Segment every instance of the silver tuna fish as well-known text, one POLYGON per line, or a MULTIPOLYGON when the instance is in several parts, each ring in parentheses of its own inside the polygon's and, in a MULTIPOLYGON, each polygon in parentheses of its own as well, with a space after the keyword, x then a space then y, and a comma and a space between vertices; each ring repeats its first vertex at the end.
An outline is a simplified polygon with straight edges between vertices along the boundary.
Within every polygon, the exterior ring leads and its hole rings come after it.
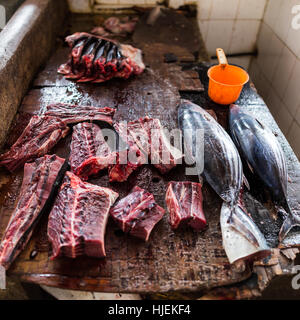
POLYGON ((284 215, 285 219, 279 234, 279 239, 281 242, 294 226, 300 226, 300 219, 292 213, 287 201, 287 183, 288 177, 285 159, 282 149, 272 131, 255 118, 245 113, 236 105, 230 105, 230 111, 229 122, 232 138, 238 149, 241 155, 246 160, 251 171, 256 173, 270 191, 279 211, 284 215))
MULTIPOLYGON (((203 176, 219 196, 226 202, 233 206, 237 203, 243 179, 242 164, 239 154, 235 146, 230 137, 224 129, 210 114, 200 107, 187 100, 182 100, 178 112, 178 116, 179 126, 183 133, 186 145, 190 147, 192 155, 197 163, 204 160, 203 176), (198 150, 200 150, 196 140, 197 130, 203 130, 204 136, 204 154, 199 154, 198 150)), ((198 172, 199 176, 203 172, 198 172)))
POLYGON ((269 253, 269 249, 262 234, 258 228, 239 204, 239 197, 243 179, 242 164, 239 154, 235 146, 230 137, 223 128, 212 116, 199 106, 187 100, 181 100, 178 112, 178 116, 179 126, 182 131, 187 146, 191 149, 190 152, 197 163, 203 160, 198 158, 204 157, 204 161, 203 172, 197 172, 204 176, 207 181, 224 202, 222 207, 220 219, 223 239, 223 245, 229 260, 232 263, 238 260, 259 258, 269 253), (204 155, 199 154, 196 137, 199 129, 204 131, 204 155))

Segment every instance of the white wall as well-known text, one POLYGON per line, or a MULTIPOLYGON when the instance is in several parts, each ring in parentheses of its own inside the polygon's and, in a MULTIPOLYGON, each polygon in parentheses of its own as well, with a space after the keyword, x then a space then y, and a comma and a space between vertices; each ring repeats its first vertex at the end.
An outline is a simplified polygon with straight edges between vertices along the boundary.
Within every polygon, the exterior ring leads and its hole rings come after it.
MULTIPOLYGON (((224 49, 226 53, 241 53, 254 52, 258 33, 265 8, 267 0, 198 0, 198 19, 201 32, 209 55, 213 56, 217 55, 215 51, 218 46, 224 49)), ((249 63, 250 65, 251 56, 229 59, 229 62, 239 64, 248 69, 249 63)))
MULTIPOLYGON (((131 7, 135 5, 140 6, 155 6, 157 2, 162 2, 159 0, 68 0, 69 6, 71 11, 81 13, 86 13, 95 11, 108 8, 122 8, 131 7)), ((180 6, 187 4, 196 4, 198 0, 169 0, 169 6, 176 9, 180 6)))
POLYGON ((257 88, 259 93, 261 94, 277 122, 293 148, 299 159, 300 158, 300 5, 298 17, 292 11, 293 7, 300 4, 300 0, 269 0, 264 16, 257 44, 259 52, 258 57, 252 60, 249 73, 257 88), (299 25, 299 29, 295 30, 292 26, 292 21, 299 25))

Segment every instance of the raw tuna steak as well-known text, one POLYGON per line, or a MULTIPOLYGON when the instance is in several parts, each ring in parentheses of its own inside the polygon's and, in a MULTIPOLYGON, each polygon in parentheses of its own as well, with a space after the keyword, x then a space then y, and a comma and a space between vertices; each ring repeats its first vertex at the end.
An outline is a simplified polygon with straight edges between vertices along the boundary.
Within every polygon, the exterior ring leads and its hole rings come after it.
MULTIPOLYGON (((89 177, 84 172, 91 169, 86 166, 81 166, 85 161, 92 157, 97 157, 95 156, 100 155, 104 158, 108 156, 111 152, 111 151, 103 136, 100 128, 96 124, 92 123, 80 123, 74 126, 73 129, 72 139, 70 147, 71 150, 69 159, 72 172, 79 176, 85 180, 89 177)), ((105 168, 108 164, 105 166, 106 161, 103 161, 103 168, 105 168)), ((102 168, 97 168, 100 170, 102 168)), ((96 174, 98 171, 96 169, 96 174)))
POLYGON ((202 230, 206 225, 206 221, 203 210, 202 204, 203 200, 202 195, 202 187, 200 183, 195 183, 186 181, 182 182, 175 182, 173 181, 169 183, 168 188, 166 194, 166 202, 168 210, 170 214, 170 224, 173 229, 177 229, 181 225, 186 223, 197 231, 202 230))
POLYGON ((9 151, 0 156, 0 165, 5 166, 8 170, 12 172, 24 165, 24 164, 48 153, 59 140, 67 135, 69 129, 63 121, 56 117, 48 116, 33 116, 28 124, 22 134, 10 149, 9 151))
POLYGON ((23 249, 30 238, 34 228, 43 212, 47 209, 55 193, 55 189, 61 179, 66 168, 65 160, 55 155, 45 155, 44 157, 36 159, 34 163, 26 163, 24 167, 24 175, 18 202, 15 210, 12 214, 0 245, 0 264, 7 269, 14 260, 23 249))
POLYGON ((165 134, 162 126, 159 119, 152 119, 147 117, 142 120, 143 125, 147 132, 149 137, 149 142, 151 146, 150 155, 151 159, 151 163, 163 174, 167 173, 179 163, 181 162, 183 156, 180 150, 177 149, 170 144, 170 141, 165 134))
POLYGON ((149 239, 150 234, 154 227, 162 218, 165 212, 165 210, 156 204, 155 200, 152 194, 136 186, 129 195, 122 199, 111 209, 110 214, 124 232, 136 237, 140 238, 146 241, 149 239))
POLYGON ((100 258, 105 256, 104 238, 106 226, 110 208, 117 198, 118 194, 110 189, 84 182, 71 172, 67 172, 49 217, 48 226, 48 237, 52 245, 52 259, 61 256, 73 258, 83 255, 100 258))
POLYGON ((106 142, 99 127, 95 124, 91 123, 81 123, 73 127, 73 133, 72 137, 70 159, 71 171, 78 175, 81 179, 86 180, 91 176, 96 174, 103 169, 108 168, 110 182, 117 181, 121 182, 127 180, 128 176, 142 164, 138 159, 136 162, 128 161, 128 150, 124 150, 119 152, 112 151, 106 142))
POLYGON ((78 32, 66 37, 66 41, 71 49, 71 53, 68 62, 59 67, 58 72, 64 75, 66 78, 76 80, 79 82, 89 82, 100 83, 111 79, 115 77, 127 79, 132 75, 139 75, 144 71, 145 67, 142 60, 142 51, 129 45, 122 44, 102 37, 86 33, 78 32))
POLYGON ((159 119, 154 119, 147 117, 145 117, 126 123, 125 122, 115 123, 114 127, 122 139, 134 150, 139 150, 143 152, 145 156, 147 156, 151 159, 151 163, 162 173, 165 174, 177 165, 181 160, 183 156, 180 150, 177 149, 171 145, 169 140, 165 134, 159 119))
POLYGON ((127 150, 127 149, 115 153, 116 157, 115 160, 115 164, 109 166, 108 168, 109 174, 109 178, 110 182, 118 181, 119 182, 123 182, 127 180, 131 173, 141 166, 145 163, 145 159, 142 153, 138 150, 136 151, 132 149, 127 150), (136 156, 134 160, 130 160, 130 158, 129 153, 134 151, 136 156), (125 161, 122 160, 124 159, 125 161))
POLYGON ((107 107, 81 106, 69 104, 58 103, 49 105, 42 109, 42 114, 44 115, 57 117, 61 119, 64 123, 68 124, 72 124, 85 121, 102 121, 107 123, 112 124, 112 119, 115 113, 115 109, 107 107))

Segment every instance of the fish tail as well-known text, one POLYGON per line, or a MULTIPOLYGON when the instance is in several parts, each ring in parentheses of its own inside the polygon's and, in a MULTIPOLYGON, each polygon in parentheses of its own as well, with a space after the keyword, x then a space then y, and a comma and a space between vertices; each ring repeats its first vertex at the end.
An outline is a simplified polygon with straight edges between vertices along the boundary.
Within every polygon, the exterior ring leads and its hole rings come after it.
POLYGON ((259 243, 254 234, 249 230, 245 224, 244 225, 242 214, 243 216, 243 214, 247 216, 247 214, 243 207, 238 204, 234 207, 232 207, 231 211, 230 216, 228 219, 228 223, 232 225, 230 226, 242 235, 242 236, 255 246, 259 248, 259 243))
POLYGON ((279 233, 279 240, 280 242, 284 240, 284 239, 293 228, 298 226, 299 228, 300 226, 300 215, 299 217, 293 214, 292 213, 290 208, 288 206, 288 210, 287 211, 282 208, 279 209, 279 211, 284 217, 284 221, 279 233))

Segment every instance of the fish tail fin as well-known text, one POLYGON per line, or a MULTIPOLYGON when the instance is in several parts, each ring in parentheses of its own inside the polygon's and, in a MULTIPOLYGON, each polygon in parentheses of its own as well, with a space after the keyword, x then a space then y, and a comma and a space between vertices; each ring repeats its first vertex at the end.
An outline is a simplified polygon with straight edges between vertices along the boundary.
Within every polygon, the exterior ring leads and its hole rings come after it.
POLYGON ((288 208, 288 212, 282 208, 280 208, 279 211, 284 217, 284 221, 279 233, 279 240, 280 242, 284 240, 284 239, 288 234, 294 227, 300 227, 300 216, 293 215, 290 208, 288 208))
POLYGON ((243 220, 243 215, 249 216, 241 205, 237 204, 236 206, 231 209, 230 218, 229 216, 228 222, 230 225, 246 239, 255 246, 259 247, 259 244, 257 240, 251 231, 251 230, 248 229, 243 220))

